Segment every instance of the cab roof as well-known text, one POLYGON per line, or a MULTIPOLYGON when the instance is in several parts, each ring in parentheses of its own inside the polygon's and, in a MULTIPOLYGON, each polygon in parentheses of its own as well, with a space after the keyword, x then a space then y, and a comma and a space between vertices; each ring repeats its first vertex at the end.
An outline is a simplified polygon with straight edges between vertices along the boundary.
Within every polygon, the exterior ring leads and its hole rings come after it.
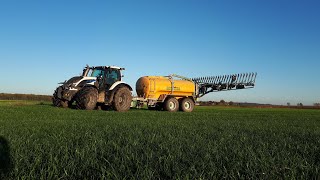
POLYGON ((96 68, 107 68, 120 70, 124 70, 126 69, 121 67, 115 66, 90 66, 92 67, 87 66, 88 69, 88 67, 93 69, 96 68))

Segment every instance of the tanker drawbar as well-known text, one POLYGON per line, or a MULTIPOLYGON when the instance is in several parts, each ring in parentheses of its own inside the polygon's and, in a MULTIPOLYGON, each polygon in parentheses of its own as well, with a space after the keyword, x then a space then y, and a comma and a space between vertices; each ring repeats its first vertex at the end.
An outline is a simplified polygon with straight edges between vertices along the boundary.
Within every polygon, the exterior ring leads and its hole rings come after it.
POLYGON ((197 97, 202 97, 207 94, 211 92, 234 90, 252 88, 255 86, 256 76, 257 78, 257 73, 243 73, 239 74, 226 75, 218 76, 210 76, 206 77, 192 78, 192 82, 193 81, 198 85, 199 91, 197 97))

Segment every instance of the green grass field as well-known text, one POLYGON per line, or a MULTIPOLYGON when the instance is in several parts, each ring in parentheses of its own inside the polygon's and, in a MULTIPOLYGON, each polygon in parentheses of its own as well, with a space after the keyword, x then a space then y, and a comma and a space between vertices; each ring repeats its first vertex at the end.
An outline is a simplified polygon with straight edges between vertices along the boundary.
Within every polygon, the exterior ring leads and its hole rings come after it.
POLYGON ((110 111, 85 111, 55 108, 48 104, 16 101, 0 101, 0 148, 2 165, 0 166, 1 178, 16 179, 179 179, 274 179, 315 179, 320 178, 320 110, 268 109, 230 108, 216 107, 197 107, 193 113, 173 113, 143 110, 131 110, 125 113, 121 113, 110 111))

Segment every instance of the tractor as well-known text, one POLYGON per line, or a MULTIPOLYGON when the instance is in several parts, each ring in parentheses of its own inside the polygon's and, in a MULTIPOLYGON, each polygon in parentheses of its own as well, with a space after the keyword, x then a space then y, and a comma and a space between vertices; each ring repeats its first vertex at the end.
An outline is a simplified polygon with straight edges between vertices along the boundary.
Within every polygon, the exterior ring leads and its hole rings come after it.
POLYGON ((132 98, 132 88, 126 83, 122 81, 122 77, 121 71, 126 69, 120 67, 112 66, 93 66, 91 67, 87 65, 83 70, 82 75, 73 77, 67 81, 63 82, 54 92, 52 100, 54 106, 61 107, 71 107, 75 104, 76 109, 91 110, 95 109, 98 107, 110 107, 117 111, 126 111, 130 109, 132 98))

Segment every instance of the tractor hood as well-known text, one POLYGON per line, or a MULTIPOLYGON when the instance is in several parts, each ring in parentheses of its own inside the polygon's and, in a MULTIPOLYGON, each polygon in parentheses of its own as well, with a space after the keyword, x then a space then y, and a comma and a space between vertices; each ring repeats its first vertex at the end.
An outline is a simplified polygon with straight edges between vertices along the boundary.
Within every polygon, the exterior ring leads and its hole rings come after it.
POLYGON ((84 85, 82 84, 87 84, 94 85, 95 81, 96 83, 97 78, 95 77, 80 76, 77 76, 73 77, 67 81, 66 81, 62 83, 58 83, 61 84, 66 88, 73 87, 77 87, 79 84, 84 85))
POLYGON ((97 77, 91 77, 85 76, 81 76, 79 80, 78 78, 77 80, 72 82, 71 86, 74 87, 89 85, 94 85, 97 80, 97 77))
POLYGON ((64 82, 59 83, 59 84, 66 85, 72 85, 73 83, 77 83, 79 81, 84 77, 81 76, 77 76, 73 77, 71 79, 67 80, 64 82))

